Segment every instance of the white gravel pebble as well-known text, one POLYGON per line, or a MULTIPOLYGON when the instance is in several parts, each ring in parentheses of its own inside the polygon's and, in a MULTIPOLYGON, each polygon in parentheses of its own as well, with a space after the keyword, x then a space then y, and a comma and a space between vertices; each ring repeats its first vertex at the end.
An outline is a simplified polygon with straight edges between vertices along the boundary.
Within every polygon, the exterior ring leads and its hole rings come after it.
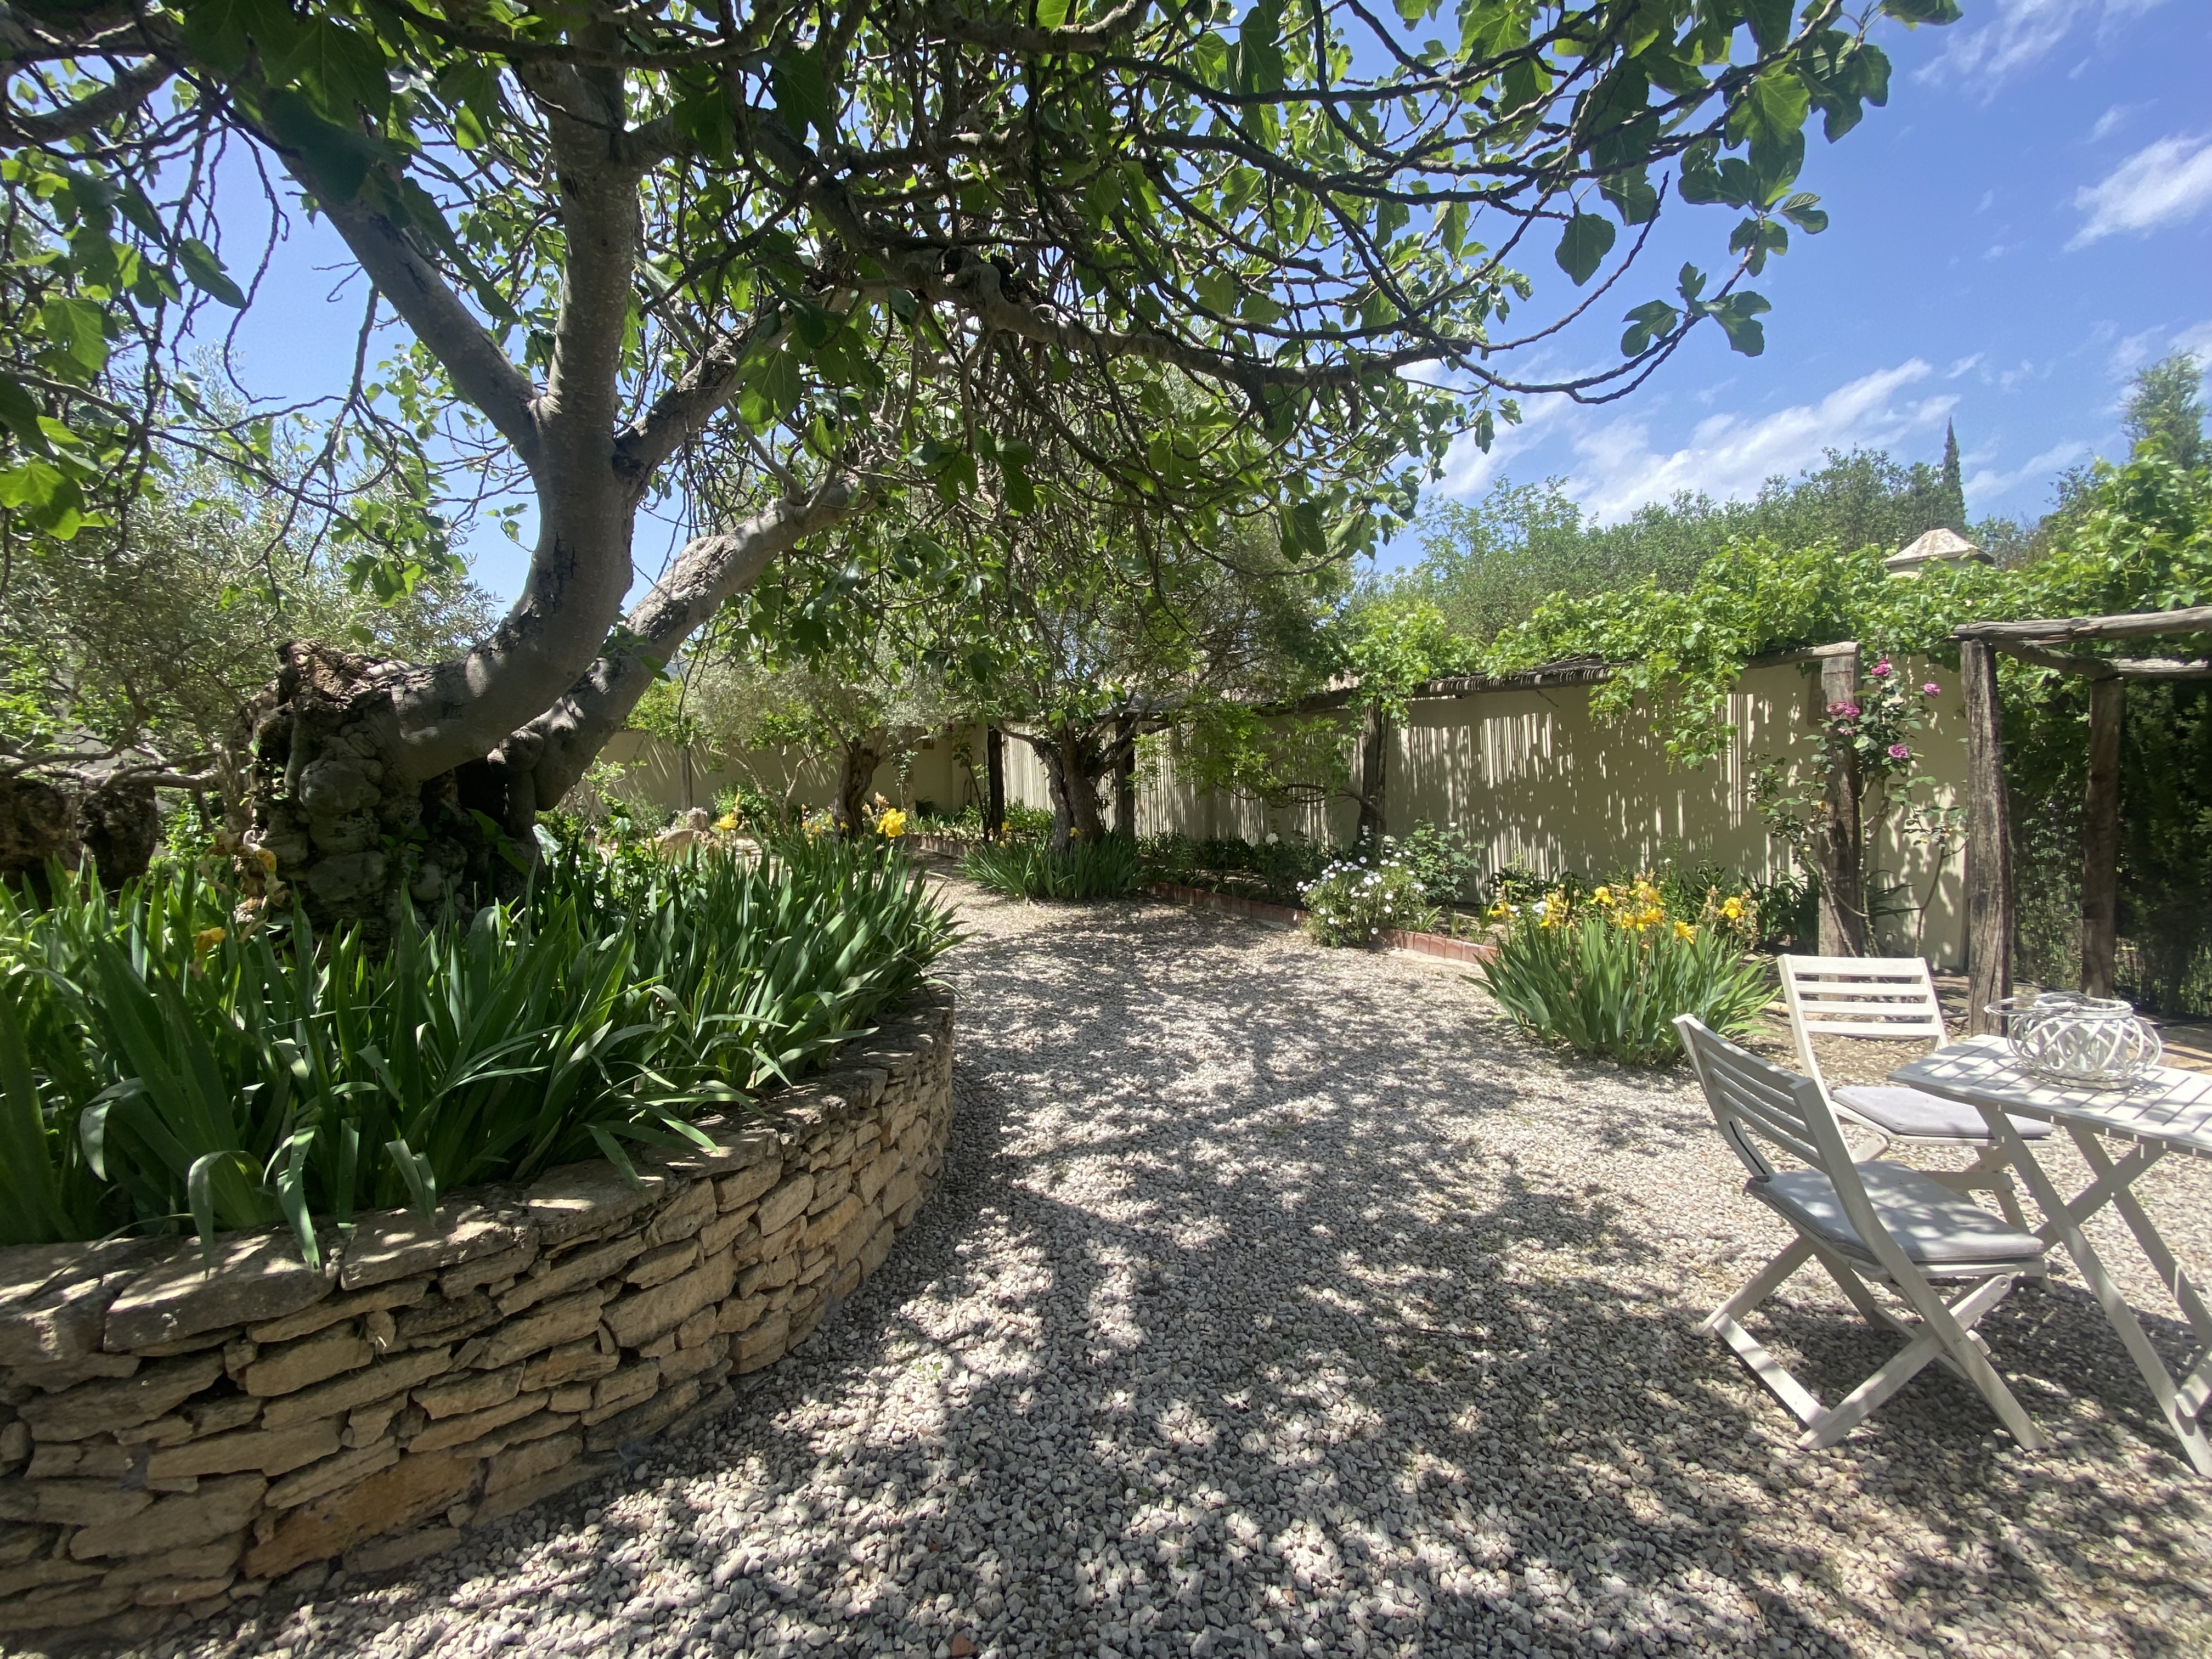
MULTIPOLYGON (((972 937, 945 964, 960 995, 957 1123, 946 1182, 880 1273, 720 1423, 657 1449, 623 1475, 517 1516, 386 1584, 278 1585, 252 1619, 203 1627, 146 1650, 163 1657, 359 1656, 963 1655, 2201 1654, 2212 1650, 2206 1494, 2172 1453, 2143 1389, 2075 1278, 2012 1298, 1983 1328, 2056 1449, 2023 1455, 1965 1385, 1931 1370, 1836 1449, 1796 1453, 1790 1420, 1695 1323, 1784 1240, 1750 1200, 1686 1079, 1553 1059, 1511 1030, 1461 968, 1407 957, 1328 951, 1258 925, 1159 906, 1023 907, 959 889, 972 937)), ((1802 1277, 1765 1326, 1788 1363, 1833 1398, 1889 1351, 1833 1293, 1802 1277)), ((2208 1185, 2201 1166, 2160 1173, 2153 1203, 2204 1215, 2208 1185)))

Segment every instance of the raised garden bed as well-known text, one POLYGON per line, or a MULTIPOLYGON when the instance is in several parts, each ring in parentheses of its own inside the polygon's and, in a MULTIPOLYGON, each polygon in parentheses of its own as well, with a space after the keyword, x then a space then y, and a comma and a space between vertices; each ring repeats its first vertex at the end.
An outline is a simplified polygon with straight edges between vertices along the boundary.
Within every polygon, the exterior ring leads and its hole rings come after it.
POLYGON ((475 1528, 617 1467, 629 1443, 688 1426, 732 1403, 726 1377, 772 1364, 883 1261, 938 1178, 951 1126, 953 1008, 949 993, 927 992, 754 1118, 700 1120, 717 1147, 641 1158, 636 1185, 605 1161, 564 1166, 528 1184, 457 1194, 427 1218, 410 1211, 374 1213, 331 1234, 319 1269, 284 1231, 220 1235, 210 1267, 194 1243, 172 1239, 33 1246, 0 1251, 0 1632, 101 1626, 118 1634, 222 1612, 288 1574, 337 1559, 351 1571, 386 1570, 446 1547, 475 1528))

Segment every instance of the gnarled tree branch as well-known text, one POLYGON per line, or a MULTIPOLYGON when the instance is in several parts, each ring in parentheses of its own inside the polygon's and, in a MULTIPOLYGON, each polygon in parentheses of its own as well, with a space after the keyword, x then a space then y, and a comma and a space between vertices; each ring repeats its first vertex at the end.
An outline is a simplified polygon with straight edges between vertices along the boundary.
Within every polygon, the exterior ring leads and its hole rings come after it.
POLYGON ((750 586, 771 559, 792 549, 803 537, 830 526, 857 512, 865 503, 851 481, 841 477, 828 479, 805 497, 786 497, 728 532, 696 538, 684 548, 669 574, 635 607, 601 656, 555 705, 509 738, 503 750, 509 765, 533 773, 537 804, 546 809, 569 790, 683 643, 728 597, 750 586))

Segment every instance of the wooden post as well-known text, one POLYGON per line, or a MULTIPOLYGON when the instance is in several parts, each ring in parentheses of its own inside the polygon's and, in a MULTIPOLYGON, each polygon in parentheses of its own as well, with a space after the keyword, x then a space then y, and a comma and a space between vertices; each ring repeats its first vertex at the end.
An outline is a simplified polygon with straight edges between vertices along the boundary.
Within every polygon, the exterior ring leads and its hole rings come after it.
POLYGON ((1984 1009, 2011 994, 2013 902, 2000 702, 1993 647, 1987 640, 1971 637, 1961 641, 1960 653, 1967 741, 1966 890, 1969 984, 1968 1031, 1976 1034, 1996 1030, 1996 1022, 1984 1009))
POLYGON ((2121 744, 2124 708, 2124 682, 2115 676, 2091 681, 2087 784, 2084 811, 2081 890, 2081 989, 2088 995, 2106 999, 2113 994, 2116 965, 2121 744))
POLYGON ((985 836, 995 840, 1003 833, 1006 813, 1005 737, 1000 726, 993 725, 987 727, 986 758, 987 782, 984 823, 985 836))
MULTIPOLYGON (((1865 898, 1861 775, 1856 750, 1845 748, 1832 757, 1825 787, 1825 817, 1817 842, 1821 876, 1819 952, 1828 957, 1867 955, 1870 942, 1865 898)), ((1854 704, 1858 697, 1859 656, 1856 647, 1821 658, 1820 679, 1820 719, 1824 725, 1835 718, 1827 712, 1834 704, 1854 704)))

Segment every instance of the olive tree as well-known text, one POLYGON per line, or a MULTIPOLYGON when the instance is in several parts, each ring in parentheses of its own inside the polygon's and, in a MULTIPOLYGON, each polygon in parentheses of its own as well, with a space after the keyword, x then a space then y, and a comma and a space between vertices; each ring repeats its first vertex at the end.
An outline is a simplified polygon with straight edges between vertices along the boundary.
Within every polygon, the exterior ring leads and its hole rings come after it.
POLYGON ((1866 32, 1876 16, 1948 21, 1952 0, 1881 0, 1855 17, 1833 0, 1405 0, 1388 16, 1349 0, 1037 0, 572 1, 557 7, 445 0, 83 0, 0 12, 7 230, 1 491, 14 535, 59 536, 119 514, 179 442, 255 468, 253 427, 205 422, 174 370, 193 319, 257 299, 243 184, 334 230, 369 289, 353 384, 333 388, 331 450, 417 487, 412 509, 364 515, 336 484, 313 502, 371 563, 434 556, 453 501, 513 489, 535 503, 535 539, 523 588, 495 629, 450 659, 403 663, 295 641, 256 710, 253 837, 318 912, 380 925, 449 877, 478 813, 520 833, 574 780, 687 635, 802 539, 911 489, 986 489, 1018 516, 1078 467, 1120 496, 1172 510, 1203 540, 1216 518, 1266 503, 1293 550, 1317 556, 1370 544, 1459 431, 1486 438, 1516 393, 1626 394, 1708 320, 1755 352, 1765 301, 1743 283, 1822 212, 1796 182, 1813 116, 1836 138, 1886 96, 1887 64, 1866 32), (1669 201, 1724 210, 1727 265, 1642 298, 1633 259, 1669 201), (1516 356, 1607 295, 1636 302, 1618 363, 1557 382, 1516 375, 1516 356), (638 515, 651 507, 692 532, 668 568, 625 616, 638 515), (1529 262, 1548 257, 1590 293, 1558 316, 1522 317, 1529 262), (402 331, 399 356, 370 379, 368 346, 386 316, 402 331))

